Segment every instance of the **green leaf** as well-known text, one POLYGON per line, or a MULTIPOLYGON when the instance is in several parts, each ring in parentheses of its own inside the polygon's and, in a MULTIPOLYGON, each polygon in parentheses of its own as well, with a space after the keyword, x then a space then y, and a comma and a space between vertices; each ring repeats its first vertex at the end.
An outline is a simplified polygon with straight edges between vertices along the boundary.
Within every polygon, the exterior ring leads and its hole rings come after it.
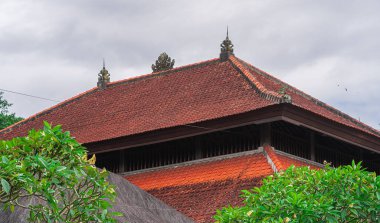
POLYGON ((55 170, 58 172, 62 171, 66 169, 68 169, 64 166, 60 166, 55 170))
POLYGON ((336 218, 335 218, 332 216, 327 216, 327 221, 330 223, 336 223, 337 222, 336 218))
POLYGON ((7 182, 6 180, 2 178, 1 180, 1 184, 4 191, 8 194, 10 193, 10 187, 11 189, 9 182, 8 184, 8 180, 7 182))
POLYGON ((48 168, 48 164, 42 157, 38 157, 38 159, 42 165, 46 168, 48 168))
POLYGON ((4 156, 2 156, 2 161, 4 164, 8 164, 9 162, 8 158, 4 156))

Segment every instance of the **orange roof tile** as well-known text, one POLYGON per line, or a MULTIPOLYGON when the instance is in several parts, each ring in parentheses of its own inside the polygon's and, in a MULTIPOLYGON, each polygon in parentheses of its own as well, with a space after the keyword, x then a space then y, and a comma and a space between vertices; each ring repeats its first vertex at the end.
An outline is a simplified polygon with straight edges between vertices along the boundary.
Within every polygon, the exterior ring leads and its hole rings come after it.
POLYGON ((264 150, 266 153, 270 158, 274 164, 278 172, 279 171, 283 171, 290 167, 292 165, 296 166, 294 167, 308 166, 314 169, 320 169, 320 167, 315 164, 311 161, 306 160, 302 161, 304 159, 297 157, 292 158, 293 156, 289 154, 282 152, 282 154, 278 154, 281 152, 275 150, 274 148, 269 145, 264 145, 264 150))
POLYGON ((153 171, 138 173, 124 177, 134 184, 145 190, 174 208, 198 222, 212 222, 212 217, 218 209, 228 205, 242 205, 242 200, 240 197, 241 190, 255 187, 261 185, 261 179, 273 173, 263 153, 256 153, 218 160, 208 159, 211 161, 205 161, 182 166, 159 169, 153 171))
POLYGON ((200 163, 187 166, 182 166, 175 168, 170 168, 168 169, 149 172, 138 173, 133 175, 126 176, 126 179, 145 190, 149 190, 157 188, 170 187, 203 183, 217 181, 225 181, 229 179, 248 179, 266 176, 272 174, 273 172, 266 159, 263 154, 254 154, 234 158, 226 159, 210 162, 200 163))
MULTIPOLYGON (((212 217, 217 209, 230 205, 234 206, 238 205, 242 205, 242 199, 240 198, 241 190, 253 188, 261 185, 261 179, 274 173, 263 152, 260 153, 248 154, 232 157, 227 156, 222 159, 213 158, 201 161, 182 164, 175 166, 165 167, 129 175, 125 176, 126 179, 188 216, 198 222, 212 222, 212 217)), ((278 170, 284 170, 291 165, 300 166, 311 166, 311 168, 319 168, 306 162, 288 156, 284 153, 280 154, 270 146, 265 146, 266 153, 275 164, 278 170)))
POLYGON ((278 157, 276 153, 272 147, 268 145, 264 145, 264 150, 269 158, 271 159, 275 166, 277 170, 278 171, 282 171, 286 169, 287 168, 284 168, 282 163, 280 159, 278 157))
POLYGON ((284 169, 284 170, 286 169, 292 165, 296 166, 294 167, 308 166, 312 169, 320 169, 320 167, 310 163, 311 162, 306 162, 299 160, 291 158, 288 156, 277 154, 277 157, 279 161, 284 169))
POLYGON ((208 182, 197 184, 153 189, 146 191, 149 193, 163 201, 170 206, 175 208, 180 212, 191 218, 196 222, 214 222, 212 217, 216 214, 216 210, 229 205, 235 206, 242 205, 241 190, 253 188, 261 185, 262 178, 254 178, 254 179, 217 181, 213 182, 208 182))

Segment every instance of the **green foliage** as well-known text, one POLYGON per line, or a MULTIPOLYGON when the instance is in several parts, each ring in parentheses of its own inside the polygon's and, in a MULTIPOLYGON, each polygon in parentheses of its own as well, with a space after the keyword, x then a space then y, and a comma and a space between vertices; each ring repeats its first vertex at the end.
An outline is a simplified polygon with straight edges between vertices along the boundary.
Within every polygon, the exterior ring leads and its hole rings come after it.
POLYGON ((4 207, 14 211, 15 206, 30 209, 29 222, 115 222, 113 216, 119 213, 111 213, 107 210, 111 207, 111 202, 116 196, 113 186, 106 181, 108 174, 105 170, 101 171, 94 166, 94 157, 88 161, 86 150, 74 139, 70 136, 69 132, 62 132, 61 127, 57 126, 53 128, 46 122, 42 131, 31 130, 27 137, 15 138, 9 141, 0 141, 0 179, 1 183, 0 200, 4 207), (32 198, 38 200, 27 206, 25 201, 32 198))
POLYGON ((18 117, 16 117, 14 113, 9 113, 8 108, 13 104, 10 104, 7 100, 3 99, 3 92, 0 92, 0 130, 17 122, 22 120, 22 118, 18 117))
POLYGON ((380 177, 374 173, 370 173, 362 169, 360 163, 355 165, 354 161, 351 165, 334 168, 328 166, 324 169, 320 170, 312 170, 306 167, 296 168, 293 166, 283 172, 270 176, 263 180, 263 186, 249 190, 244 190, 242 195, 245 206, 241 207, 227 207, 217 211, 217 213, 214 217, 217 222, 260 222, 277 223, 284 222, 288 223, 297 222, 307 223, 318 222, 336 223, 341 222, 380 222, 380 177))

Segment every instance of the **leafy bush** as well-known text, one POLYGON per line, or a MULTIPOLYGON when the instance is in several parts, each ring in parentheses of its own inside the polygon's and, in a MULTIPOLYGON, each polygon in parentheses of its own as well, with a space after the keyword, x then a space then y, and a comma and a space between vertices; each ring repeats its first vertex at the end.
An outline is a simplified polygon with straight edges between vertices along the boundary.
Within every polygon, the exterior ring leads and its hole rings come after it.
POLYGON ((62 132, 61 127, 57 126, 53 128, 46 122, 42 131, 31 130, 27 137, 15 138, 9 141, 0 141, 0 201, 4 207, 14 211, 15 207, 22 207, 30 210, 29 221, 34 222, 116 222, 113 218, 114 213, 107 211, 111 206, 110 201, 114 199, 116 195, 113 186, 106 181, 108 174, 105 170, 101 171, 94 167, 95 157, 87 161, 86 149, 70 136, 69 132, 62 132), (24 202, 33 199, 33 202, 24 202), (32 203, 28 206, 24 203, 32 203))
POLYGON ((308 222, 326 222, 330 223, 341 222, 380 222, 380 178, 374 173, 368 172, 362 169, 360 163, 355 165, 354 161, 351 165, 332 168, 328 166, 324 169, 320 170, 312 170, 307 167, 296 168, 293 166, 282 172, 270 176, 263 180, 263 185, 250 190, 244 190, 242 195, 245 205, 242 207, 227 207, 217 211, 217 213, 214 217, 217 222, 282 222, 290 223, 295 222, 307 223, 308 222))

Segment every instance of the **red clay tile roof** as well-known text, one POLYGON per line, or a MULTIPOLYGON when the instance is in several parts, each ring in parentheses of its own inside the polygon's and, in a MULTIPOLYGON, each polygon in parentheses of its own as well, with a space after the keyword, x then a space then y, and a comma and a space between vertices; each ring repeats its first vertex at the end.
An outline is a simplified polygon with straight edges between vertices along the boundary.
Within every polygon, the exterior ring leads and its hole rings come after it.
POLYGON ((201 63, 171 70, 166 72, 162 72, 112 83, 104 90, 93 89, 23 121, 6 129, 0 131, 0 139, 6 139, 25 134, 32 128, 40 128, 44 119, 54 124, 62 124, 63 130, 70 130, 80 143, 86 143, 104 140, 133 134, 212 119, 257 109, 267 106, 274 103, 257 96, 239 72, 228 61, 224 62, 215 59, 201 63))
POLYGON ((291 166, 292 165, 296 166, 294 167, 308 166, 312 169, 320 169, 320 167, 309 163, 308 162, 304 162, 296 159, 293 159, 288 156, 283 155, 279 154, 276 154, 278 158, 279 161, 284 169, 282 170, 284 170, 291 166))
POLYGON ((242 205, 241 190, 253 188, 261 185, 262 178, 254 178, 250 179, 231 179, 223 181, 208 182, 190 185, 185 185, 174 187, 159 188, 146 191, 190 218, 199 223, 210 222, 215 222, 212 217, 216 214, 216 210, 229 205, 235 206, 242 205))
MULTIPOLYGON (((161 129, 209 120, 242 113, 258 109, 282 102, 281 96, 278 92, 284 83, 231 55, 225 63, 215 59, 162 72, 150 74, 111 83, 104 91, 94 88, 7 128, 0 131, 0 139, 9 139, 13 137, 24 135, 32 128, 39 129, 45 120, 55 125, 60 123, 64 130, 70 130, 80 143, 89 143, 161 129)), ((289 87, 287 93, 292 96, 293 104, 337 122, 380 137, 379 132, 332 108, 294 88, 289 87)))
POLYGON ((272 174, 273 172, 266 159, 262 153, 260 154, 248 155, 239 157, 204 163, 167 169, 163 171, 156 171, 132 175, 125 177, 130 181, 141 188, 145 190, 167 187, 203 183, 213 181, 224 181, 230 179, 248 179, 266 176, 272 174))
POLYGON ((305 93, 296 88, 293 87, 284 82, 261 70, 246 62, 236 58, 237 63, 241 63, 244 68, 248 74, 249 73, 256 78, 256 82, 260 83, 268 91, 275 92, 279 92, 280 88, 286 87, 286 94, 290 95, 292 99, 292 104, 317 114, 339 123, 350 127, 355 128, 373 135, 379 137, 380 133, 379 131, 367 125, 332 107, 305 93))
POLYGON ((281 154, 281 152, 275 150, 269 145, 265 145, 263 149, 264 149, 265 152, 270 158, 274 164, 278 172, 279 171, 283 171, 290 167, 292 164, 296 167, 304 166, 308 166, 313 169, 320 169, 322 165, 323 164, 317 165, 313 164, 313 162, 308 160, 285 153, 281 154))
POLYGON ((268 145, 264 145, 264 150, 267 156, 270 157, 270 158, 274 165, 277 171, 282 171, 286 169, 287 168, 284 168, 281 161, 278 157, 276 153, 272 147, 268 145))
MULTIPOLYGON (((234 206, 243 204, 240 195, 242 189, 249 189, 261 185, 261 179, 274 173, 264 153, 257 151, 260 153, 244 153, 240 156, 230 158, 227 154, 223 159, 209 158, 208 161, 194 162, 187 164, 180 164, 176 166, 165 167, 144 172, 131 173, 124 178, 163 201, 174 208, 198 222, 212 222, 212 217, 217 209, 230 205, 234 206)), ((291 156, 277 154, 270 146, 266 146, 265 151, 274 162, 278 170, 284 170, 292 164, 296 166, 311 166, 311 168, 318 168, 306 162, 291 158, 291 156)))
POLYGON ((138 173, 133 175, 126 176, 126 179, 146 191, 198 222, 211 222, 216 210, 229 204, 234 205, 242 205, 241 200, 239 197, 241 189, 247 189, 252 188, 261 184, 261 178, 274 174, 263 153, 246 155, 238 157, 194 164, 186 166, 173 167, 149 172, 138 173))

